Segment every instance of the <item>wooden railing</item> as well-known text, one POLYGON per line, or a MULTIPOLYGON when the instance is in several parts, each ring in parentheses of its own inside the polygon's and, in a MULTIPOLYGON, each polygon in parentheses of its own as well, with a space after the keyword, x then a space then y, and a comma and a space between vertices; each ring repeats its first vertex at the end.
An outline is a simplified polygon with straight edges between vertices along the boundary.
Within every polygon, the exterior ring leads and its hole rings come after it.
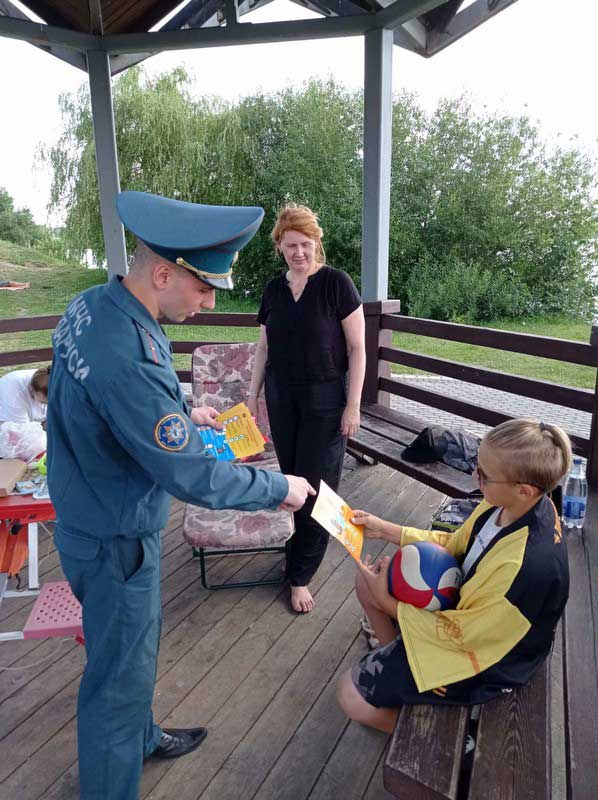
MULTIPOLYGON (((597 392, 542 380, 524 377, 412 352, 392 346, 392 332, 405 333, 458 342, 597 368, 598 364, 598 327, 593 327, 590 343, 401 316, 397 313, 401 307, 399 301, 390 300, 365 303, 367 363, 363 402, 388 404, 390 393, 491 426, 513 417, 499 409, 459 399, 391 377, 390 366, 396 364, 444 376, 585 412, 592 414, 590 438, 570 434, 575 451, 588 459, 588 478, 598 485, 597 392)), ((257 326, 256 313, 203 313, 180 324, 187 326, 233 327, 248 328, 257 326)), ((0 334, 53 330, 61 317, 56 315, 0 320, 0 334)), ((31 349, 0 352, 0 367, 23 365, 52 360, 51 346, 31 349)), ((191 354, 197 346, 215 341, 189 339, 171 341, 175 354, 191 354)), ((191 369, 176 371, 182 382, 191 382, 191 369)))
POLYGON ((588 478, 591 484, 598 484, 598 451, 596 430, 598 403, 598 387, 594 391, 512 374, 412 352, 391 345, 392 332, 403 333, 475 345, 503 351, 557 360, 561 362, 598 368, 598 327, 593 327, 589 343, 402 316, 396 314, 396 301, 384 301, 377 304, 368 304, 371 308, 366 313, 368 370, 364 390, 364 401, 388 404, 388 395, 393 394, 491 427, 514 417, 498 408, 484 406, 479 402, 462 400, 438 391, 421 388, 397 378, 390 378, 390 364, 396 364, 464 381, 476 385, 558 405, 591 414, 591 429, 588 438, 570 432, 574 451, 588 459, 588 478))
MULTIPOLYGON (((233 327, 248 328, 257 326, 257 315, 253 313, 203 313, 176 325, 195 326, 233 327)), ((0 320, 0 334, 17 333, 31 331, 53 331, 60 319, 61 315, 46 315, 35 317, 28 317, 0 320)), ((51 361, 53 352, 51 347, 41 347, 32 349, 7 351, 0 352, 0 367, 17 366, 47 361, 51 361)), ((173 353, 180 354, 191 354, 196 347, 202 344, 217 343, 216 340, 172 340, 173 353)), ((191 382, 191 369, 187 370, 177 370, 177 374, 181 382, 191 382)), ((163 320, 163 324, 170 324, 163 320)))

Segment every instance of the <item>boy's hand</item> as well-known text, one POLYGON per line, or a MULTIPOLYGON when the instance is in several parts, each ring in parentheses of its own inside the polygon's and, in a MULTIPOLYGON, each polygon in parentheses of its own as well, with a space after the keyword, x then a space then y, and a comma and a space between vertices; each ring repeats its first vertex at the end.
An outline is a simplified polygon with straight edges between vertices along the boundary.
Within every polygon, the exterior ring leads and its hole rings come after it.
POLYGON ((219 413, 215 408, 208 406, 200 406, 192 409, 190 416, 191 421, 196 425, 205 425, 213 427, 217 430, 221 430, 223 427, 223 423, 217 420, 219 413))
POLYGON ((392 617, 396 617, 397 605, 397 600, 392 596, 388 590, 388 574, 391 557, 384 557, 372 563, 369 553, 363 563, 357 561, 357 566, 364 580, 365 580, 376 605, 383 611, 392 617))
POLYGON ((363 533, 365 538, 372 538, 377 539, 384 538, 383 534, 384 530, 384 521, 380 518, 367 512, 360 510, 355 510, 351 519, 352 522, 357 525, 363 526, 363 533))

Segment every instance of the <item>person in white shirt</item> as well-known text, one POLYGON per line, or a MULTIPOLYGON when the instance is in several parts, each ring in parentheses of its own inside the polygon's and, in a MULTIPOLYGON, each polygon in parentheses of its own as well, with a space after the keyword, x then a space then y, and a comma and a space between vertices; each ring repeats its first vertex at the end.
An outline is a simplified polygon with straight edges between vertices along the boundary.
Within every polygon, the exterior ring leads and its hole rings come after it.
POLYGON ((0 425, 6 422, 24 423, 33 421, 42 423, 46 420, 46 415, 50 366, 37 369, 19 370, 8 373, 0 378, 0 425))

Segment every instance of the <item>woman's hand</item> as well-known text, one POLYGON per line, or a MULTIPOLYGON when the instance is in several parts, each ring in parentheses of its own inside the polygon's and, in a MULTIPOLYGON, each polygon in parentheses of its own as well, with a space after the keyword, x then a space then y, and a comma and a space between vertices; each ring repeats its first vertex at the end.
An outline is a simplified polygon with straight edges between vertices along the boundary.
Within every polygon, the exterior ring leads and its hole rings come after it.
POLYGON ((363 533, 365 538, 380 539, 385 539, 384 533, 385 523, 381 518, 361 510, 355 510, 351 519, 352 522, 357 525, 363 526, 363 533))
POLYGON ((246 404, 252 416, 257 420, 257 408, 258 404, 257 401, 257 397, 252 395, 248 395, 246 400, 246 404))
POLYGON ((190 417, 191 421, 196 425, 206 425, 214 428, 217 430, 222 430, 223 424, 217 418, 219 413, 215 408, 208 406, 200 406, 192 409, 190 417))
POLYGON ((351 406, 347 405, 343 412, 341 422, 341 432, 343 436, 349 437, 354 435, 360 427, 360 411, 359 406, 351 406))

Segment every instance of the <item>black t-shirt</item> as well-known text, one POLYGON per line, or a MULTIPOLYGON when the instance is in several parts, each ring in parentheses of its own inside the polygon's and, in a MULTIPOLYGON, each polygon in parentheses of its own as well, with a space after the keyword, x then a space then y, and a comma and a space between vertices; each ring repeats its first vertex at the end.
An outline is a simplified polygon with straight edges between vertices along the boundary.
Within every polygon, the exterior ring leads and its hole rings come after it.
POLYGON ((348 368, 347 346, 341 322, 361 305, 361 298, 351 278, 345 272, 323 265, 318 271, 309 277, 299 300, 295 302, 285 274, 275 277, 265 287, 258 315, 258 322, 266 326, 268 349, 267 369, 281 384, 298 384, 328 381, 344 377, 348 368))

